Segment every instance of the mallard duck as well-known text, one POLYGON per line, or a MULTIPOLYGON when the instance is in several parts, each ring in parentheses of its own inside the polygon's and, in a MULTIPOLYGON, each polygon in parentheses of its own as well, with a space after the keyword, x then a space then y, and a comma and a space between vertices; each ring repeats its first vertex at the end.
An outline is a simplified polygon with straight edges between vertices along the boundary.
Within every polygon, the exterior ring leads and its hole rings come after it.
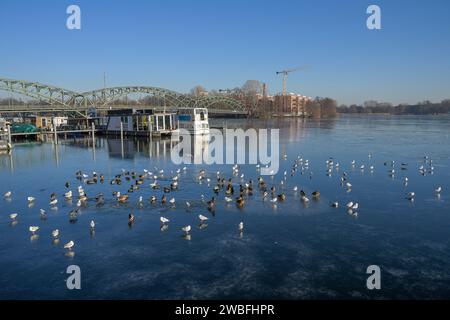
POLYGON ((128 223, 130 224, 134 223, 135 219, 135 217, 131 212, 128 217, 128 223))
POLYGON ((285 194, 283 193, 282 193, 278 195, 278 200, 280 201, 284 201, 286 198, 285 194))
POLYGON ((239 207, 243 207, 245 204, 245 199, 241 196, 237 198, 236 201, 236 205, 239 207))
POLYGON ((121 195, 118 197, 118 201, 121 203, 123 203, 126 202, 128 200, 129 196, 128 194, 123 194, 125 195, 121 195))
POLYGON ((316 191, 312 192, 312 194, 313 198, 318 199, 320 196, 320 192, 319 191, 316 191))
POLYGON ((161 199, 161 203, 164 204, 167 202, 166 196, 164 194, 161 199))

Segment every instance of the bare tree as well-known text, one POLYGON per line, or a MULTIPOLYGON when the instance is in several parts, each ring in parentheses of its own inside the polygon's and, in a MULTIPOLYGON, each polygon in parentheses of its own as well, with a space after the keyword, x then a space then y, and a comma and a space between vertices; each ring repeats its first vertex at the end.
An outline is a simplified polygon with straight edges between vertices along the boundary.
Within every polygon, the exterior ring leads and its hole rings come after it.
POLYGON ((199 85, 198 85, 193 88, 192 88, 190 92, 191 94, 192 95, 197 97, 201 95, 202 93, 206 92, 206 90, 203 86, 199 85))

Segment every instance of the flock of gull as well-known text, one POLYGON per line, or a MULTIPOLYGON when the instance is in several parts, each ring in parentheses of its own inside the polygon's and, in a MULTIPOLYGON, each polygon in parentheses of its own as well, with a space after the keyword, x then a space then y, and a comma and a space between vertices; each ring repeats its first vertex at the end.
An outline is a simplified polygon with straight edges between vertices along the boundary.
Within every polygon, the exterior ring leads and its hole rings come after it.
MULTIPOLYGON (((79 185, 74 193, 69 182, 65 183, 66 193, 59 195, 69 202, 76 198, 76 206, 68 214, 70 223, 75 223, 80 215, 80 210, 90 202, 94 201, 97 207, 104 206, 107 197, 101 193, 89 198, 86 190, 90 185, 110 184, 112 188, 118 188, 123 184, 130 185, 127 192, 112 191, 112 201, 120 206, 131 201, 130 195, 149 187, 153 190, 161 192, 162 196, 151 195, 149 199, 145 199, 142 195, 137 198, 138 206, 142 207, 147 200, 152 205, 175 207, 178 202, 171 195, 179 190, 180 177, 188 171, 187 167, 180 168, 174 171, 166 172, 155 167, 153 171, 145 169, 141 172, 123 170, 106 181, 104 175, 96 172, 88 173, 77 171, 75 176, 79 185)), ((290 171, 283 171, 280 183, 275 183, 276 176, 259 176, 254 182, 252 178, 246 179, 239 165, 232 166, 231 177, 218 171, 211 174, 202 168, 193 174, 198 183, 206 182, 209 186, 213 185, 212 191, 214 195, 207 201, 205 196, 201 194, 201 204, 209 214, 215 215, 217 201, 222 198, 227 205, 234 204, 242 210, 248 201, 252 201, 254 193, 258 193, 263 201, 267 201, 275 205, 286 200, 286 187, 288 176, 292 177, 298 173, 302 175, 309 175, 309 179, 313 179, 313 173, 310 169, 309 160, 304 160, 300 155, 293 161, 290 171)), ((320 191, 316 190, 308 194, 297 186, 293 186, 290 190, 296 194, 299 193, 301 202, 306 205, 311 199, 318 200, 321 195, 320 191)), ((422 176, 434 172, 433 160, 425 156, 418 170, 422 176)), ((338 173, 341 165, 331 157, 326 162, 326 175, 330 177, 335 169, 338 173)), ((340 175, 340 184, 349 194, 353 187, 349 179, 349 174, 344 171, 340 175)), ((349 215, 357 217, 359 206, 359 202, 350 201, 344 207, 349 215)), ((395 161, 384 162, 389 176, 395 177, 397 167, 395 161)), ((363 164, 357 165, 354 159, 350 164, 352 171, 356 169, 374 171, 374 165, 367 167, 363 164)), ((58 197, 57 193, 51 193, 48 206, 52 209, 57 209, 58 197)), ((62 246, 67 255, 73 255, 74 241, 70 240, 62 246)), ((192 225, 185 225, 180 230, 185 238, 191 240, 192 225)), ((161 231, 167 230, 170 220, 166 216, 160 215, 161 231)), ((198 214, 199 228, 205 227, 209 217, 203 214, 198 214)), ((28 228, 32 238, 37 239, 40 226, 33 225, 28 228)), ((61 234, 59 229, 55 229, 51 233, 54 243, 58 245, 61 234)), ((405 193, 405 200, 414 201, 416 194, 412 191, 405 193)), ((10 213, 11 224, 16 224, 19 218, 19 213, 10 213)), ((242 237, 245 222, 241 221, 235 228, 242 237)), ((131 227, 135 222, 135 217, 133 213, 128 213, 128 223, 131 227)), ((37 198, 30 195, 27 199, 29 207, 33 206, 37 198)), ((11 201, 13 197, 13 192, 9 191, 4 194, 5 200, 11 201)), ((96 222, 91 220, 89 226, 91 233, 96 229, 96 222)), ((40 217, 45 221, 47 213, 45 209, 40 209, 40 217)), ((338 201, 331 201, 330 206, 338 209, 341 205, 338 201)), ((443 188, 439 186, 433 191, 439 198, 443 188)), ((400 170, 407 170, 408 163, 400 163, 400 170)), ((406 176, 403 180, 404 187, 408 187, 409 180, 406 176)), ((188 209, 193 206, 189 201, 185 201, 184 206, 188 209)), ((260 172, 260 165, 256 165, 256 172, 260 172)), ((283 159, 288 159, 284 154, 283 159)))

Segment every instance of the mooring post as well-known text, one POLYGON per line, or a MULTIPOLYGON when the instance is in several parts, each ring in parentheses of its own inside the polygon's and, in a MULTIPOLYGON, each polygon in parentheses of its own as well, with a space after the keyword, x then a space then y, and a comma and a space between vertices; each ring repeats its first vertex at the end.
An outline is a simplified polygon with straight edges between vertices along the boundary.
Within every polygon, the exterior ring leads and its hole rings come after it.
POLYGON ((92 140, 93 146, 95 149, 95 124, 93 121, 91 125, 92 129, 92 140))
POLYGON ((124 139, 123 134, 123 123, 121 120, 120 124, 121 138, 121 155, 123 159, 124 157, 124 144, 123 137, 124 139))
POLYGON ((11 131, 11 127, 10 124, 7 124, 8 141, 8 142, 11 147, 12 145, 11 131))

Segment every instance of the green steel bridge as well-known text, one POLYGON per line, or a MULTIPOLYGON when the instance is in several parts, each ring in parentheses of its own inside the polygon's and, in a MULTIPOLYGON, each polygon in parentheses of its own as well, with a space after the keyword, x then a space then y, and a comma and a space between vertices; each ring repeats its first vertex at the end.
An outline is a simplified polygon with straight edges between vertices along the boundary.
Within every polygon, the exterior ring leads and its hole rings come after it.
POLYGON ((83 92, 77 92, 41 83, 10 79, 0 78, 0 90, 6 91, 26 96, 39 101, 39 105, 29 106, 0 106, 0 112, 44 112, 53 111, 66 112, 69 114, 77 114, 83 117, 87 115, 88 110, 107 110, 116 107, 114 102, 125 98, 132 94, 142 94, 163 100, 165 105, 173 109, 184 107, 192 108, 196 107, 203 108, 208 108, 210 112, 222 114, 248 114, 245 107, 239 100, 224 96, 208 96, 194 97, 163 88, 144 86, 131 86, 104 88, 98 90, 83 92))

